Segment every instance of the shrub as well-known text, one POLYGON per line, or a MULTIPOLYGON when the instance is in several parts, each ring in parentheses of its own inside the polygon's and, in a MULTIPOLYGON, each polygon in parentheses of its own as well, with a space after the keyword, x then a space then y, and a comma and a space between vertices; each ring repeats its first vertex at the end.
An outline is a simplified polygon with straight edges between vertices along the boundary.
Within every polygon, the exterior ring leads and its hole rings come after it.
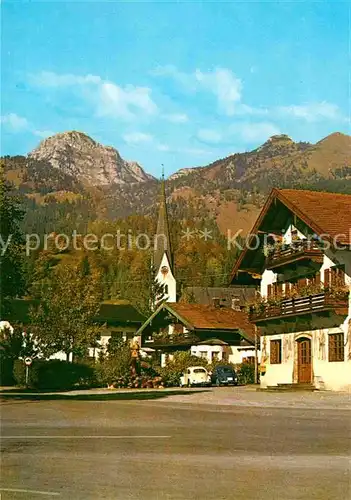
MULTIPOLYGON (((94 382, 94 371, 92 367, 81 363, 70 363, 66 361, 56 360, 34 360, 32 365, 29 368, 29 379, 28 383, 29 387, 38 389, 59 390, 67 390, 79 386, 91 386, 94 382)), ((22 360, 17 360, 14 365, 14 377, 17 385, 25 386, 25 378, 26 368, 22 360)))
POLYGON ((14 360, 10 358, 7 358, 3 356, 0 356, 0 386, 4 386, 8 385, 9 386, 14 384, 13 370, 14 366, 14 360))
POLYGON ((124 383, 125 383, 130 376, 131 368, 130 369, 131 361, 131 352, 129 346, 123 346, 113 355, 111 355, 101 360, 96 366, 96 374, 98 382, 102 385, 110 385, 115 384, 119 380, 124 383))
POLYGON ((240 385, 254 384, 255 380, 255 366, 252 364, 246 363, 242 363, 238 371, 238 381, 240 385))

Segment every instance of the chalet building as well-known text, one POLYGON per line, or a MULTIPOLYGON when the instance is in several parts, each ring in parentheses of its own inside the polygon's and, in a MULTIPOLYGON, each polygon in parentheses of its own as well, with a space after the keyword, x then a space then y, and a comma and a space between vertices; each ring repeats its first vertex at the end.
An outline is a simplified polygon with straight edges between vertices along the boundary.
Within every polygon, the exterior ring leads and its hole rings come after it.
MULTIPOLYGON (((129 301, 125 300, 112 300, 102 302, 97 315, 94 321, 99 325, 104 326, 104 333, 100 338, 95 348, 89 348, 89 357, 97 358, 100 351, 105 351, 109 340, 113 336, 117 336, 121 338, 125 341, 129 341, 133 339, 137 331, 145 321, 145 317, 139 313, 129 301)), ((14 299, 11 304, 11 311, 9 315, 6 319, 11 326, 21 326, 25 329, 30 322, 30 309, 38 305, 38 301, 31 299, 14 299)), ((61 359, 66 360, 66 353, 59 352, 50 357, 53 359, 61 359)))
POLYGON ((250 321, 259 329, 261 346, 261 386, 265 388, 282 384, 303 384, 320 389, 335 390, 351 390, 351 195, 305 191, 273 189, 233 269, 232 284, 254 287, 257 291, 256 299, 249 304, 250 321))
POLYGON ((209 363, 216 359, 236 362, 237 357, 233 356, 233 347, 242 347, 251 352, 255 334, 253 325, 249 321, 246 313, 239 310, 217 306, 197 304, 163 302, 147 320, 137 332, 142 348, 156 351, 161 359, 161 364, 164 365, 167 358, 172 356, 175 351, 188 351, 198 356, 205 357, 209 363))

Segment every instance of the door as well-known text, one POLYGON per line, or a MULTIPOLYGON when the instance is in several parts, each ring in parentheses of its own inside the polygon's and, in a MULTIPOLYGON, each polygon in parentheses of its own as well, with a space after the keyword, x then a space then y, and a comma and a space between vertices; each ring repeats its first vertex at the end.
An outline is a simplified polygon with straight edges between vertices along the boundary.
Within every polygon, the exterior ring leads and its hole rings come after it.
POLYGON ((311 346, 311 339, 303 338, 298 340, 297 345, 298 343, 298 383, 311 383, 312 379, 312 369, 311 346))

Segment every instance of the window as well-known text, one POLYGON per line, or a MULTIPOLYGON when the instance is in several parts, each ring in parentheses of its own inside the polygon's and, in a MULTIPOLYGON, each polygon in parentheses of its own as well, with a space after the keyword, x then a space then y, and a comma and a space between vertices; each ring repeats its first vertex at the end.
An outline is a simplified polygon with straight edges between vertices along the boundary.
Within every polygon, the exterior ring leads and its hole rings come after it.
POLYGON ((203 358, 207 358, 207 351, 200 351, 200 357, 203 358))
POLYGON ((168 286, 166 283, 164 286, 164 293, 167 294, 168 294, 168 286))
POLYGON ((220 359, 219 358, 219 353, 217 352, 212 352, 212 361, 220 359))
POLYGON ((339 333, 335 334, 330 334, 329 337, 328 352, 329 350, 329 362, 345 361, 344 360, 344 334, 342 333, 339 333))
POLYGON ((273 364, 280 364, 281 362, 281 340, 271 340, 270 343, 270 363, 273 364))

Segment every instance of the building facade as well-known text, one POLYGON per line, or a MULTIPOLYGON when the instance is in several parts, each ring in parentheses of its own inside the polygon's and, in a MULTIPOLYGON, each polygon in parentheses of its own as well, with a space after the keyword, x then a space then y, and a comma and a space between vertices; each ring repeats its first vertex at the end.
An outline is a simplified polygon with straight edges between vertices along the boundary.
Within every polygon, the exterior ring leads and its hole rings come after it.
POLYGON ((261 384, 263 388, 288 384, 303 384, 319 389, 349 391, 351 387, 351 242, 350 234, 351 222, 351 196, 338 194, 288 190, 273 190, 251 233, 249 243, 240 256, 233 270, 233 282, 245 283, 257 289, 256 299, 249 305, 250 319, 260 331, 261 345, 261 384), (255 239, 257 246, 251 245, 255 239))

